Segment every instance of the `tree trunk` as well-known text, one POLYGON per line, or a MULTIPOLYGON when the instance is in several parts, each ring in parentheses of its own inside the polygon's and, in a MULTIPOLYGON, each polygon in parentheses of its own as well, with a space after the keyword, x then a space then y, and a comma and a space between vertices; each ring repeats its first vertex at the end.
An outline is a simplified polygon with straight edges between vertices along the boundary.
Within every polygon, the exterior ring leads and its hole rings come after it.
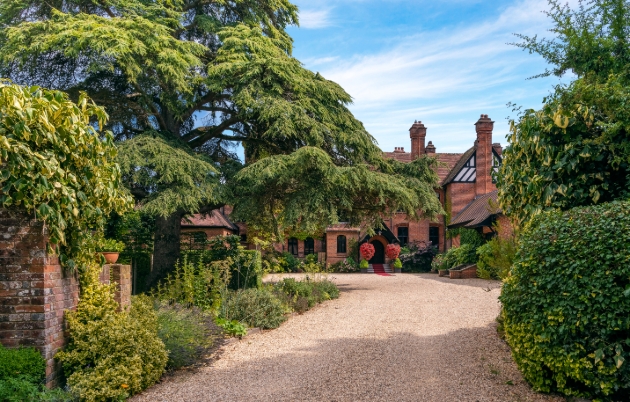
POLYGON ((180 241, 182 213, 178 211, 165 218, 159 217, 156 219, 154 241, 154 253, 153 268, 147 280, 147 284, 148 288, 155 286, 158 282, 172 272, 177 261, 180 255, 180 241))

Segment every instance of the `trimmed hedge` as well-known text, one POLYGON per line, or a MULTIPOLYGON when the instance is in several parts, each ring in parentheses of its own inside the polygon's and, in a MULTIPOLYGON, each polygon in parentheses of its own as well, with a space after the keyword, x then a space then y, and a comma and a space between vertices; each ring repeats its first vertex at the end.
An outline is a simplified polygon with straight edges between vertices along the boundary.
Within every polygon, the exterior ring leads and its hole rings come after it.
POLYGON ((603 400, 628 400, 630 381, 630 202, 615 202, 596 206, 576 208, 565 212, 549 212, 538 215, 527 225, 520 239, 519 253, 511 275, 506 279, 501 296, 506 336, 516 362, 526 378, 536 390, 603 400))

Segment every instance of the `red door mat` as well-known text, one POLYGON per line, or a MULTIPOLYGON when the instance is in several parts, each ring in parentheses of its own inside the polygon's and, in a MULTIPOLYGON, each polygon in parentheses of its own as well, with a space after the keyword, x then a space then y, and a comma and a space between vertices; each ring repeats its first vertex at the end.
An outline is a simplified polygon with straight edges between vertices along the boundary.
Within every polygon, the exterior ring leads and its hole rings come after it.
POLYGON ((382 264, 372 264, 373 269, 375 274, 382 276, 393 276, 388 273, 385 272, 384 265, 382 264))

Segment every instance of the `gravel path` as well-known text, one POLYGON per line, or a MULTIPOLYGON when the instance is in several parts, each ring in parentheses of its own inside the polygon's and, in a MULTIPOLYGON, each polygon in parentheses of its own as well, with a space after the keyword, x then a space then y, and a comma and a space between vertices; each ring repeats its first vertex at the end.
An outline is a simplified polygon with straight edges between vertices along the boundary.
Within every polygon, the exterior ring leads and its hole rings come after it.
POLYGON ((219 358, 210 366, 172 376, 137 397, 133 401, 423 401, 561 401, 565 399, 533 393, 523 380, 511 358, 508 347, 496 335, 495 319, 498 314, 499 283, 477 279, 452 280, 431 274, 405 274, 387 277, 365 274, 333 274, 329 277, 336 282, 342 291, 340 299, 327 302, 302 315, 295 315, 278 329, 253 334, 223 347, 219 358))

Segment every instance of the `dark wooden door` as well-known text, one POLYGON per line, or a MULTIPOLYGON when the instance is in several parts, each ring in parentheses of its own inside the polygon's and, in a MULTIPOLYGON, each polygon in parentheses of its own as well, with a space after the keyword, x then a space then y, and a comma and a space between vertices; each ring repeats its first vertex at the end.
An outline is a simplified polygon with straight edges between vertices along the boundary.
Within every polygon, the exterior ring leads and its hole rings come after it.
POLYGON ((371 243, 374 247, 375 249, 375 253, 372 259, 368 260, 370 264, 384 264, 385 262, 385 248, 381 242, 379 241, 375 241, 371 243))

